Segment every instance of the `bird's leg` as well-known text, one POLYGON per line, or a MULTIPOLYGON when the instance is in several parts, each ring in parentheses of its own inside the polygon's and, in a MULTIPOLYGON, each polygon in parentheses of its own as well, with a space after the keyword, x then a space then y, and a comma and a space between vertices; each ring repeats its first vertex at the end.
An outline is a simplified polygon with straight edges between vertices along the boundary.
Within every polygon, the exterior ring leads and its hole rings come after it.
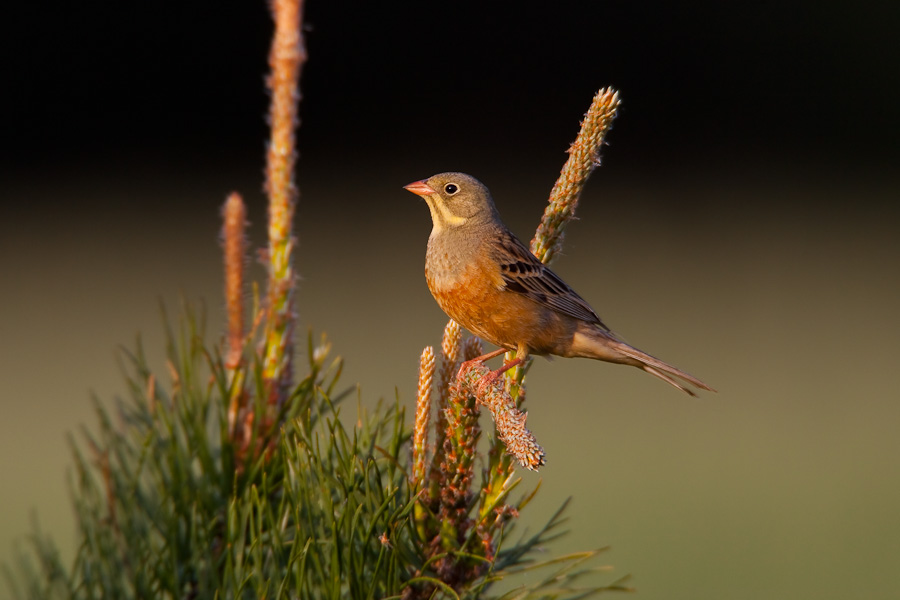
MULTIPOLYGON (((516 359, 504 364, 496 370, 490 371, 479 380, 477 386, 479 395, 483 395, 483 389, 490 386, 504 373, 508 370, 524 363, 526 358, 517 357, 516 359)), ((504 348, 498 349, 462 363, 458 372, 458 377, 461 379, 471 366, 478 363, 483 363, 508 351, 504 348)))
POLYGON ((491 386, 504 373, 510 369, 524 363, 526 359, 517 357, 511 361, 502 365, 498 370, 491 371, 479 380, 478 385, 478 390, 480 394, 483 388, 491 386))
POLYGON ((490 373, 491 376, 495 378, 500 376, 508 370, 519 365, 524 364, 525 360, 524 358, 517 358, 505 364, 502 367, 490 373))
POLYGON ((461 364, 457 375, 460 377, 473 365, 477 363, 483 363, 490 359, 500 355, 506 352, 506 349, 500 347, 500 349, 487 353, 470 360, 466 361, 461 364))

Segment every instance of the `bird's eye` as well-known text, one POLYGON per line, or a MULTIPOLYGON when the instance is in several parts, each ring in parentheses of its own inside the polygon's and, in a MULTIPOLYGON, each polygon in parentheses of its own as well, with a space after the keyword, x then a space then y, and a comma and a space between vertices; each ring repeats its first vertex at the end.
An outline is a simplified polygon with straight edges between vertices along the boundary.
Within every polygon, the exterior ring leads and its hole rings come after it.
POLYGON ((444 186, 444 191, 449 195, 453 195, 459 191, 459 186, 453 183, 449 183, 444 186))

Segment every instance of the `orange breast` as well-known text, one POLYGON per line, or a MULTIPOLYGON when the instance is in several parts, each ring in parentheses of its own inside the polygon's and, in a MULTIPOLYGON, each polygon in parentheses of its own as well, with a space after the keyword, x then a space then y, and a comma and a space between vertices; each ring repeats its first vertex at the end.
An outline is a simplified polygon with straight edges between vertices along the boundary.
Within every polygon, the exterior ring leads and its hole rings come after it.
POLYGON ((457 271, 457 276, 449 277, 444 272, 433 272, 426 267, 426 279, 433 296, 444 311, 461 325, 479 337, 498 346, 513 350, 523 343, 533 354, 565 354, 565 349, 570 346, 574 331, 574 322, 518 293, 505 290, 499 268, 489 260, 479 259, 457 271))

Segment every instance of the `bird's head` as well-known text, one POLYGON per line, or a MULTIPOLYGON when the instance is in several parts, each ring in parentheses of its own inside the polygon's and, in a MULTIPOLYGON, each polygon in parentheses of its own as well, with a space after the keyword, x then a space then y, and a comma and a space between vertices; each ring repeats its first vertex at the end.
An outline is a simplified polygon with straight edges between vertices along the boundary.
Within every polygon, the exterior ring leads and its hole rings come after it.
POLYGON ((424 198, 429 205, 434 227, 437 232, 454 228, 492 222, 497 218, 496 210, 488 188, 472 176, 456 172, 448 172, 435 175, 427 179, 408 184, 403 188, 424 198))

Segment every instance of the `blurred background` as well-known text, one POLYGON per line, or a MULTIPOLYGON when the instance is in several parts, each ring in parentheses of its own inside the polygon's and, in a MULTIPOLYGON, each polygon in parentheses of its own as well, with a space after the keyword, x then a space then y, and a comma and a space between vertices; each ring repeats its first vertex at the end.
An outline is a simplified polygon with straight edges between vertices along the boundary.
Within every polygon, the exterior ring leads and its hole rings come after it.
MULTIPOLYGON (((605 558, 648 599, 895 598, 900 584, 900 386, 896 380, 900 358, 900 175, 900 112, 900 4, 879 2, 483 3, 310 2, 307 9, 309 59, 302 81, 299 184, 299 336, 325 331, 346 361, 345 384, 359 384, 364 405, 395 396, 411 406, 418 355, 425 344, 437 344, 446 320, 426 290, 422 269, 430 221, 425 204, 400 186, 445 170, 467 171, 488 184, 510 228, 528 241, 594 91, 609 84, 621 91, 623 106, 555 268, 624 339, 709 381, 720 392, 691 399, 636 370, 579 360, 537 361, 529 377, 529 425, 549 454, 540 476, 523 472, 528 487, 543 479, 543 490, 522 520, 532 531, 571 495, 570 533, 553 552, 612 546, 605 558)), ((161 365, 160 300, 175 314, 181 297, 206 305, 211 340, 223 325, 217 210, 230 190, 240 191, 250 205, 253 240, 264 244, 265 210, 262 182, 267 102, 263 84, 271 28, 265 2, 216 4, 189 0, 148 5, 16 4, 5 16, 0 232, 0 407, 0 562, 25 545, 33 517, 74 556, 73 518, 69 507, 67 434, 95 424, 90 394, 108 405, 125 390, 115 356, 140 333, 152 359, 161 365)))

